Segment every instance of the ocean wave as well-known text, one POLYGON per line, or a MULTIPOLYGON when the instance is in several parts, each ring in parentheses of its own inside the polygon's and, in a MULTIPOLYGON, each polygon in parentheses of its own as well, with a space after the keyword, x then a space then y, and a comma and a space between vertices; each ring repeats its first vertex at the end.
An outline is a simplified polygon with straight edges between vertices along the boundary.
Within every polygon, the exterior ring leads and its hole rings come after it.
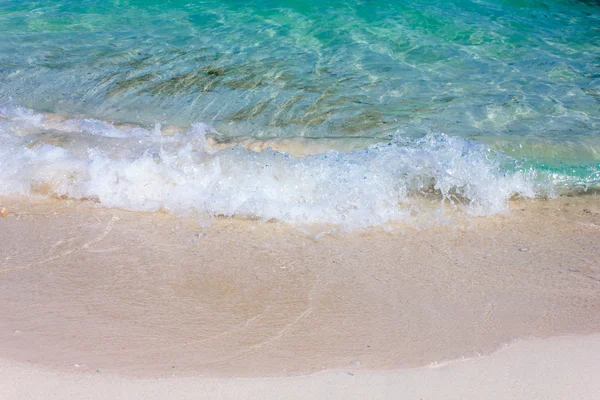
POLYGON ((299 157, 271 146, 251 146, 252 139, 241 140, 230 148, 208 124, 197 124, 187 131, 162 128, 158 125, 152 129, 129 125, 118 125, 91 119, 76 119, 45 115, 20 107, 9 105, 0 108, 0 195, 39 195, 93 200, 104 206, 143 211, 165 210, 180 214, 194 213, 279 220, 297 224, 330 223, 352 228, 384 224, 409 218, 416 202, 423 198, 433 198, 448 206, 458 208, 471 215, 488 215, 505 211, 510 198, 517 196, 529 198, 557 195, 576 180, 564 174, 543 173, 481 143, 461 137, 431 134, 419 139, 407 139, 397 135, 386 143, 374 143, 365 148, 346 151, 331 149, 299 157))

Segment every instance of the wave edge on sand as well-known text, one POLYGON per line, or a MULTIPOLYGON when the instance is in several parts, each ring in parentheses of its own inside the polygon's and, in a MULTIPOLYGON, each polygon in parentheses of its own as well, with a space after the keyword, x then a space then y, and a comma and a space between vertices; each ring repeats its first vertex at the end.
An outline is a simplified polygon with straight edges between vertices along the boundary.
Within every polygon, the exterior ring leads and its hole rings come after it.
POLYGON ((364 399, 414 398, 441 399, 482 399, 537 398, 573 400, 593 398, 600 390, 600 382, 596 379, 600 362, 600 336, 595 335, 580 337, 562 337, 522 341, 489 356, 450 364, 440 369, 424 368, 400 371, 362 371, 358 372, 332 371, 297 377, 228 379, 202 378, 177 378, 150 380, 125 379, 100 373, 79 375, 52 372, 25 364, 18 364, 0 359, 1 381, 6 399, 60 399, 70 397, 93 399, 127 399, 133 396, 151 399, 174 398, 182 399, 234 397, 238 399, 273 399, 277 398, 296 399, 364 399))
POLYGON ((168 210, 180 214, 193 213, 278 220, 295 224, 336 224, 350 229, 405 220, 428 209, 422 207, 424 198, 439 203, 433 210, 446 207, 464 212, 468 215, 490 215, 506 211, 508 200, 515 197, 534 198, 589 191, 597 187, 599 175, 592 166, 579 171, 563 168, 561 172, 535 168, 481 143, 461 137, 431 134, 417 140, 394 135, 388 143, 375 143, 359 149, 350 149, 357 144, 346 144, 347 151, 326 148, 341 141, 320 141, 303 157, 292 156, 286 149, 307 146, 307 139, 258 142, 250 139, 220 140, 213 128, 205 124, 197 124, 184 133, 172 128, 161 130, 159 125, 150 130, 135 126, 122 126, 92 119, 68 119, 41 114, 18 106, 5 106, 0 109, 0 195, 41 195, 79 199, 92 199, 105 206, 138 211, 168 210))

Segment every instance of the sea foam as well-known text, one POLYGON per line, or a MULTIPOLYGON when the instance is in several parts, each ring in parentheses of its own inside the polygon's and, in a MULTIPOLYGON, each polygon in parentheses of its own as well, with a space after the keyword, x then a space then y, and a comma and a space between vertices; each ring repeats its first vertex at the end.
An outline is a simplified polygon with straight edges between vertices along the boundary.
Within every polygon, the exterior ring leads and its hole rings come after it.
POLYGON ((120 126, 96 120, 51 117, 16 106, 0 107, 0 194, 41 195, 94 200, 103 206, 142 211, 166 210, 180 214, 194 213, 279 220, 297 224, 316 223, 332 223, 350 228, 378 225, 407 218, 415 201, 427 196, 439 199, 440 203, 458 207, 471 215, 487 215, 505 211, 512 196, 530 197, 553 194, 551 179, 541 179, 536 170, 520 168, 518 162, 482 144, 465 138, 431 134, 419 139, 392 138, 389 143, 375 144, 361 150, 345 151, 331 150, 303 157, 295 157, 285 152, 268 149, 258 152, 239 146, 220 149, 211 146, 210 136, 218 134, 208 125, 197 124, 187 131, 164 135, 159 125, 150 130, 134 126, 120 126))

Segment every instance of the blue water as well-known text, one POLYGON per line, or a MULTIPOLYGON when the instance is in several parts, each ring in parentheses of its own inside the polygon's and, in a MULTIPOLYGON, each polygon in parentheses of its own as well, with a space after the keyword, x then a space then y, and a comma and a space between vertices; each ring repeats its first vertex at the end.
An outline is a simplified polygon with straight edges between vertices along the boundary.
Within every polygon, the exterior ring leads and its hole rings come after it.
MULTIPOLYGON (((17 109, 27 113, 54 113, 69 119, 130 123, 150 131, 156 123, 188 131, 196 123, 207 123, 221 142, 251 139, 334 139, 376 146, 417 147, 435 137, 463 137, 494 152, 493 160, 504 159, 494 171, 494 177, 517 173, 532 177, 530 189, 539 196, 574 189, 586 191, 600 184, 600 2, 592 1, 555 0, 551 1, 419 1, 350 0, 346 1, 182 1, 74 1, 68 0, 0 1, 0 105, 4 104, 5 132, 15 147, 17 109)), ((38 123, 35 134, 67 129, 38 123)), ((54 141, 52 145, 76 153, 64 140, 54 141)), ((506 197, 524 194, 522 189, 507 190, 506 197)), ((147 144, 146 152, 161 146, 157 141, 147 144)), ((433 187, 440 176, 430 170, 433 187)), ((88 142, 88 149, 107 148, 88 142)), ((464 154, 457 150, 448 162, 464 154)), ((195 203, 191 208, 208 209, 195 203)))

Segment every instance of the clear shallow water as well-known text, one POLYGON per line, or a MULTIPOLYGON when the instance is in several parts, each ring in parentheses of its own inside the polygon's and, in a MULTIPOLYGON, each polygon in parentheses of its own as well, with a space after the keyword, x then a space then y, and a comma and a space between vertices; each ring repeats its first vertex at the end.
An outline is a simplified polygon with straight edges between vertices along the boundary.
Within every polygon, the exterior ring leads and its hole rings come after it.
POLYGON ((412 194, 432 189, 443 197, 458 193, 477 214, 501 211, 510 196, 536 196, 586 190, 600 183, 600 4, 592 1, 348 1, 340 2, 294 1, 145 1, 79 2, 65 1, 0 1, 0 105, 3 158, 0 188, 4 193, 33 191, 41 186, 58 195, 97 197, 103 204, 138 209, 168 209, 275 218, 300 222, 352 222, 361 225, 378 224, 407 214, 402 205, 412 194), (336 150, 373 145, 372 149, 326 153, 304 159, 271 152, 255 153, 242 149, 216 151, 205 146, 204 134, 217 136, 220 141, 238 142, 249 139, 337 138, 336 150), (151 160, 116 195, 110 184, 98 190, 91 171, 95 161, 104 157, 103 171, 132 168, 151 160), (179 126, 184 133, 165 138, 151 128, 156 124, 179 126), (212 170, 212 184, 205 183, 207 162, 231 164, 231 170, 212 170), (101 120, 134 123, 138 128, 123 129, 105 124, 101 120), (49 112, 65 116, 60 123, 34 113, 49 112), (270 165, 277 165, 278 174, 258 172, 270 165), (203 159, 183 155, 188 150, 206 155, 203 159), (152 191, 143 191, 136 178, 150 184, 152 191), (215 129, 191 128, 195 123, 208 123, 215 129), (30 165, 39 165, 25 177, 21 172, 30 165), (161 182, 157 169, 170 176, 161 182), (61 155, 48 160, 46 151, 61 155), (173 186, 186 193, 173 195, 173 186))

